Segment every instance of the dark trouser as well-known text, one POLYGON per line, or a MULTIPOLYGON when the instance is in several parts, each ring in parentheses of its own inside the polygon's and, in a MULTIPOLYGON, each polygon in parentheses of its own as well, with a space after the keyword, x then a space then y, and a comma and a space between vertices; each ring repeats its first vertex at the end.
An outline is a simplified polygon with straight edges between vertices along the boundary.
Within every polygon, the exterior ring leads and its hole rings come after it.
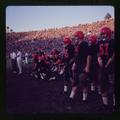
POLYGON ((70 78, 74 77, 73 76, 72 73, 73 75, 72 70, 72 64, 74 63, 71 63, 71 65, 69 60, 68 63, 65 64, 64 72, 63 77, 65 84, 69 82, 70 82, 70 78))
POLYGON ((75 62, 75 66, 73 70, 73 81, 72 86, 75 87, 73 86, 78 86, 79 85, 79 81, 82 81, 80 79, 81 77, 80 76, 83 72, 85 66, 82 64, 78 62, 75 62))
POLYGON ((63 78, 65 82, 69 82, 70 78, 69 66, 67 65, 65 65, 64 71, 63 78))
POLYGON ((12 71, 17 71, 17 63, 16 59, 12 59, 11 61, 12 67, 12 71))
POLYGON ((92 84, 92 82, 97 83, 98 81, 98 67, 97 63, 92 65, 91 64, 89 77, 92 84))
POLYGON ((109 73, 107 68, 100 68, 99 71, 99 82, 101 89, 101 91, 102 93, 107 92, 107 91, 109 87, 109 81, 108 77, 109 73))
POLYGON ((114 66, 115 68, 114 63, 112 63, 109 67, 109 72, 108 70, 109 74, 108 72, 109 77, 110 91, 111 94, 114 94, 115 92, 115 73, 114 66))

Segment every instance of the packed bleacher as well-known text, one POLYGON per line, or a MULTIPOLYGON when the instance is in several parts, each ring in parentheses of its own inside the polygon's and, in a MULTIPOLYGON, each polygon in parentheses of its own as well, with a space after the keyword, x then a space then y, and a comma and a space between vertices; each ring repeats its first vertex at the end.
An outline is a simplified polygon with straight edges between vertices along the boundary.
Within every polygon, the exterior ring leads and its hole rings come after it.
POLYGON ((16 32, 6 33, 6 55, 9 55, 10 52, 13 47, 20 47, 23 53, 26 52, 30 53, 36 48, 42 49, 46 52, 50 52, 52 50, 50 49, 56 48, 61 51, 63 47, 62 47, 63 45, 62 40, 64 36, 68 36, 72 38, 73 33, 80 30, 81 31, 83 31, 86 36, 90 34, 92 34, 99 35, 100 29, 105 26, 109 27, 114 33, 114 19, 112 18, 108 19, 106 19, 102 21, 92 22, 94 23, 88 24, 80 24, 77 26, 68 27, 68 26, 61 28, 46 29, 38 31, 19 32, 16 32))

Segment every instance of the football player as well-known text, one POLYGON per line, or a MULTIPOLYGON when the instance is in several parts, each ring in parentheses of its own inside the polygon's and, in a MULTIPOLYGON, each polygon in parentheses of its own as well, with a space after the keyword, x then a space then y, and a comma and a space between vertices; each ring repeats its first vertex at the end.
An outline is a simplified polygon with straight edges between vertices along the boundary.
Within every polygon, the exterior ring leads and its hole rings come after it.
POLYGON ((68 90, 68 82, 70 82, 70 78, 72 78, 72 67, 74 59, 74 45, 72 43, 71 39, 69 37, 65 37, 63 40, 64 44, 64 59, 63 57, 64 61, 63 59, 64 63, 64 72, 63 76, 64 82, 64 92, 67 92, 68 90))
POLYGON ((114 58, 114 45, 113 41, 114 42, 111 38, 111 32, 110 28, 106 27, 103 27, 100 32, 101 37, 99 42, 98 43, 98 55, 99 71, 99 77, 100 83, 101 93, 103 104, 104 106, 108 106, 108 98, 109 82, 109 78, 108 76, 111 69, 111 63, 113 62, 114 58))
POLYGON ((87 100, 88 88, 88 79, 89 67, 89 63, 88 48, 88 44, 84 39, 84 33, 81 31, 77 31, 75 34, 75 40, 76 38, 75 45, 75 57, 74 62, 72 67, 73 75, 72 89, 69 97, 70 104, 70 106, 72 102, 73 104, 73 100, 76 93, 78 89, 79 81, 80 79, 80 84, 82 84, 83 92, 83 96, 82 100, 85 101, 87 100))

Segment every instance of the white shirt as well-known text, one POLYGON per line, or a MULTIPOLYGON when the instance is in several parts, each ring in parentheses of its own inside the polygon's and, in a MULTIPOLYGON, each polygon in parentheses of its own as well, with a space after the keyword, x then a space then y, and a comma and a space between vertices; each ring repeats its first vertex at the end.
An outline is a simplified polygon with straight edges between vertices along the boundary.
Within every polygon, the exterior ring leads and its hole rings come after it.
POLYGON ((10 53, 10 57, 11 59, 15 59, 16 58, 16 54, 17 53, 14 52, 10 53))
POLYGON ((17 56, 17 60, 22 60, 22 53, 19 51, 18 50, 17 56))

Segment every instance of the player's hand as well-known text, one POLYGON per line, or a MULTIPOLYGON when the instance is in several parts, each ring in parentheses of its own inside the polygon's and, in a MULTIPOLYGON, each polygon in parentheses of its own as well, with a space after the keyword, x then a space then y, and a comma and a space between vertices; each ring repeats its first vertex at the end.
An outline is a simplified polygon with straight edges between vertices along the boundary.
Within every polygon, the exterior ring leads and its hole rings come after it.
POLYGON ((112 61, 112 57, 111 59, 110 57, 106 65, 105 66, 106 69, 112 61))
POLYGON ((86 73, 90 72, 88 67, 84 67, 86 68, 84 69, 86 73))
POLYGON ((100 67, 103 67, 102 59, 99 57, 98 58, 98 62, 100 67))

